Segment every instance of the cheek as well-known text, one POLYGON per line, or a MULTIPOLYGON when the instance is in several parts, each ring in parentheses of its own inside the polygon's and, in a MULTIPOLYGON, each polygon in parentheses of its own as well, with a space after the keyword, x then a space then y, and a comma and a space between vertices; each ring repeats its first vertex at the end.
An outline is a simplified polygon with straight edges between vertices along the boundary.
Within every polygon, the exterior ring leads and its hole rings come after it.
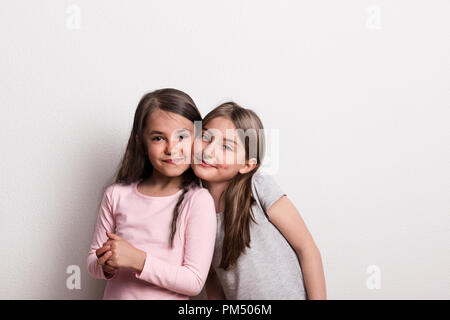
POLYGON ((205 145, 202 140, 198 138, 193 140, 191 146, 193 155, 194 154, 201 154, 203 151, 205 147, 205 145))
POLYGON ((199 152, 202 153, 204 152, 208 144, 208 143, 202 140, 200 144, 199 142, 196 147, 197 147, 199 152))
POLYGON ((182 142, 182 150, 185 155, 190 154, 191 154, 192 150, 194 146, 194 141, 190 139, 187 139, 182 142))
POLYGON ((161 153, 163 152, 164 148, 162 144, 150 144, 148 148, 148 154, 150 159, 155 159, 159 158, 161 153))
POLYGON ((240 155, 236 152, 230 151, 228 150, 224 150, 221 152, 217 154, 220 154, 220 158, 221 163, 222 163, 228 167, 231 167, 242 163, 242 159, 240 159, 240 155))
POLYGON ((236 152, 236 160, 238 164, 245 164, 245 152, 242 148, 238 148, 236 152))
POLYGON ((217 174, 220 178, 225 180, 232 179, 238 172, 240 168, 240 165, 228 164, 217 165, 217 174))

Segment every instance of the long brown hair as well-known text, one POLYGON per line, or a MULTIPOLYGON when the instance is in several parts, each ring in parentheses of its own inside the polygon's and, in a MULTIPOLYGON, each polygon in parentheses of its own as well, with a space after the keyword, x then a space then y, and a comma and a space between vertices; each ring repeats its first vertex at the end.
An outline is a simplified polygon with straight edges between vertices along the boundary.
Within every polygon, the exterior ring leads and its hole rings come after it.
POLYGON ((234 102, 227 102, 220 105, 207 114, 202 122, 204 126, 211 120, 217 117, 225 117, 230 119, 238 130, 240 140, 245 146, 245 159, 255 158, 257 160, 256 167, 250 172, 243 174, 237 174, 231 181, 221 196, 224 200, 225 204, 223 215, 224 240, 223 240, 221 261, 219 267, 226 270, 235 263, 241 254, 245 252, 246 247, 250 247, 250 225, 252 221, 255 222, 251 208, 255 201, 252 195, 252 178, 254 174, 260 166, 265 153, 265 139, 262 122, 255 112, 250 109, 243 108, 234 102), (252 137, 257 143, 256 154, 251 154, 250 141, 250 136, 256 132, 256 137, 252 137), (245 135, 241 134, 245 131, 245 135))
MULTIPOLYGON (((179 90, 171 88, 166 88, 153 91, 146 94, 142 97, 137 107, 135 112, 133 125, 125 152, 115 175, 114 182, 127 185, 148 177, 152 175, 153 167, 145 153, 145 149, 143 136, 148 116, 153 112, 157 110, 162 110, 174 113, 180 115, 193 122, 202 120, 200 113, 191 97, 187 94, 179 90), (137 135, 140 139, 135 139, 137 135)), ((173 247, 173 241, 176 231, 176 225, 180 207, 188 190, 192 183, 199 184, 199 180, 195 175, 191 167, 187 171, 183 173, 182 184, 183 191, 178 200, 174 209, 169 240, 170 247, 173 247)))

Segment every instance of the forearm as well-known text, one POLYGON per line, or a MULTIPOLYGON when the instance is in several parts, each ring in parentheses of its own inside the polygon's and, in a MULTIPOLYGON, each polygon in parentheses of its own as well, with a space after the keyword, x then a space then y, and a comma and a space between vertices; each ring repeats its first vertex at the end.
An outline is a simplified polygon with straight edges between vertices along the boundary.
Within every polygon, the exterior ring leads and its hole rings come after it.
POLYGON ((307 298, 310 300, 323 300, 327 299, 326 292, 326 286, 323 267, 320 253, 317 247, 313 245, 313 247, 299 251, 297 254, 300 261, 305 287, 307 294, 307 298))
POLYGON ((189 265, 176 265, 166 262, 147 253, 142 270, 136 272, 136 277, 140 279, 151 283, 163 288, 182 294, 189 296, 194 296, 199 294, 205 283, 206 279, 202 277, 197 266, 189 265))
POLYGON ((131 267, 133 269, 138 273, 141 273, 144 267, 145 262, 147 257, 147 253, 144 251, 136 248, 136 251, 134 260, 131 267))

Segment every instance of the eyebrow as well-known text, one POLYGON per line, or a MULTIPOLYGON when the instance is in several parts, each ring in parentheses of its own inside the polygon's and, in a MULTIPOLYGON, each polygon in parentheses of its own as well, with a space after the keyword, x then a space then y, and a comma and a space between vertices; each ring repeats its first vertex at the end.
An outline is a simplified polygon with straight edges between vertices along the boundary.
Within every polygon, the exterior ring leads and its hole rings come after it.
MULTIPOLYGON (((226 142, 230 142, 234 144, 235 145, 237 145, 237 142, 234 140, 224 138, 223 140, 226 142)), ((204 132, 205 131, 208 131, 209 129, 205 127, 203 127, 204 132)))
MULTIPOLYGON (((150 135, 155 134, 160 134, 164 135, 166 133, 159 131, 154 130, 149 133, 150 135)), ((185 128, 181 129, 174 131, 176 132, 179 133, 177 132, 191 131, 188 129, 185 128)))
POLYGON ((157 131, 152 131, 148 134, 152 135, 150 134, 165 134, 163 132, 157 131))
POLYGON ((232 144, 237 145, 236 141, 235 140, 225 139, 224 137, 224 141, 227 142, 234 143, 232 144))

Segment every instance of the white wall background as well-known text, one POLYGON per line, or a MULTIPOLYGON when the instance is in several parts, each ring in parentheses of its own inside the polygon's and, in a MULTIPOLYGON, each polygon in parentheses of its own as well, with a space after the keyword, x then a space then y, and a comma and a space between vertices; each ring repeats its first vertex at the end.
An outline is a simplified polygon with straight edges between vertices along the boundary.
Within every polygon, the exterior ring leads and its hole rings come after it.
POLYGON ((164 87, 174 87, 190 93, 204 115, 219 103, 231 99, 258 112, 268 129, 280 129, 279 168, 275 176, 301 212, 322 253, 329 299, 450 299, 449 217, 450 204, 450 2, 444 0, 262 1, 86 1, 2 1, 0 15, 0 145, 1 149, 0 172, 0 299, 101 299, 105 282, 90 278, 85 266, 103 186, 109 182, 126 145, 138 101, 145 92, 164 87), (66 268, 77 264, 81 270, 81 289, 68 290, 66 268), (367 268, 372 265, 380 267, 380 289, 369 289, 367 268))

